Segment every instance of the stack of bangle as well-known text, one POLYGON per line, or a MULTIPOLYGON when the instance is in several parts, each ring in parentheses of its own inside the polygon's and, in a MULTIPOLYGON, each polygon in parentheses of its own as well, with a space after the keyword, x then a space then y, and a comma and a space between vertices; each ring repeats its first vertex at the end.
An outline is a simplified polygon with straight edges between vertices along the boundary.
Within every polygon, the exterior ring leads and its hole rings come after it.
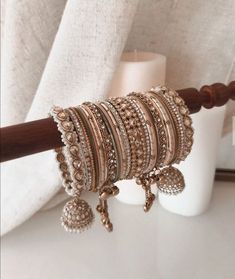
POLYGON ((155 184, 161 192, 168 194, 177 194, 183 191, 185 185, 183 176, 179 170, 171 165, 185 159, 191 150, 193 142, 193 133, 192 122, 187 108, 183 100, 175 91, 164 86, 158 86, 145 93, 131 93, 126 97, 111 98, 105 101, 93 103, 87 102, 79 106, 66 109, 55 107, 51 109, 51 114, 57 124, 65 147, 56 149, 57 157, 64 187, 66 191, 72 198, 64 207, 61 219, 65 230, 72 232, 81 232, 92 224, 94 217, 91 207, 83 200, 79 199, 83 190, 98 192, 99 202, 97 209, 101 216, 101 222, 109 232, 114 228, 109 217, 107 199, 120 193, 118 187, 113 184, 119 180, 136 178, 136 183, 143 187, 146 199, 144 206, 145 212, 150 209, 155 197, 151 190, 151 185, 155 184))

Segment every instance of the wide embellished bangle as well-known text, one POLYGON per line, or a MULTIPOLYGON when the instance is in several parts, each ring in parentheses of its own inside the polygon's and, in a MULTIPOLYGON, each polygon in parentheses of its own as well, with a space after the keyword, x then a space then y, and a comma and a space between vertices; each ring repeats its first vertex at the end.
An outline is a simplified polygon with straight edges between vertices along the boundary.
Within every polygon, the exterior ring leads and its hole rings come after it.
POLYGON ((63 185, 66 191, 72 198, 64 207, 61 218, 62 224, 67 231, 80 232, 87 228, 92 224, 94 217, 91 207, 81 197, 83 191, 98 192, 98 204, 96 208, 101 217, 101 222, 109 232, 113 230, 108 210, 108 199, 119 194, 119 188, 113 184, 119 180, 136 178, 136 182, 144 189, 146 198, 143 211, 149 211, 156 197, 151 191, 151 187, 155 184, 160 191, 166 194, 177 194, 183 191, 185 185, 182 173, 172 165, 185 159, 191 150, 193 142, 193 134, 192 121, 185 103, 175 91, 164 86, 157 86, 147 92, 141 93, 132 92, 126 97, 111 98, 105 101, 92 103, 86 102, 78 106, 65 109, 54 107, 51 112, 60 132, 65 147, 56 149, 56 156, 61 174, 63 185))
POLYGON ((157 161, 158 153, 157 136, 153 124, 154 120, 151 115, 151 113, 148 108, 143 101, 136 96, 134 95, 128 95, 128 99, 129 98, 134 101, 139 108, 139 110, 141 113, 143 118, 142 122, 145 134, 146 134, 147 152, 148 157, 147 158, 147 167, 144 171, 144 173, 151 171, 155 166, 157 161))
POLYGON ((122 119, 127 133, 130 145, 131 151, 131 168, 129 173, 126 179, 131 179, 136 176, 140 173, 144 165, 145 150, 144 149, 144 136, 141 128, 141 124, 135 107, 133 105, 127 98, 123 98, 119 97, 120 98, 113 98, 109 100, 115 108, 122 119))
POLYGON ((123 120, 115 108, 110 102, 106 101, 104 102, 99 102, 98 105, 102 110, 106 116, 107 120, 110 124, 115 140, 118 151, 119 157, 120 172, 119 179, 125 179, 128 175, 130 171, 131 167, 131 149, 126 129, 124 125, 123 120))
POLYGON ((61 222, 66 231, 73 232, 81 232, 90 227, 93 221, 94 217, 93 213, 89 205, 85 201, 80 199, 81 192, 85 188, 86 182, 85 172, 86 168, 84 162, 83 154, 77 134, 75 132, 75 128, 71 120, 67 111, 59 107, 53 107, 50 113, 57 124, 58 129, 61 133, 61 138, 66 147, 60 148, 55 150, 57 154, 56 158, 59 163, 63 184, 68 194, 73 197, 64 207, 61 218, 61 222))
POLYGON ((98 124, 98 129, 99 127, 101 137, 103 141, 105 156, 107 164, 106 168, 107 170, 107 174, 106 181, 111 182, 116 182, 117 176, 117 158, 116 154, 115 143, 113 139, 112 134, 108 128, 108 124, 105 117, 102 112, 97 105, 94 104, 90 102, 86 102, 88 103, 84 103, 90 110, 90 112, 94 115, 96 123, 98 124))
POLYGON ((159 87, 152 88, 151 91, 157 94, 163 98, 165 98, 166 101, 172 112, 174 119, 176 119, 177 124, 179 127, 180 132, 179 132, 178 136, 180 143, 178 150, 179 155, 176 157, 178 157, 175 162, 175 163, 179 163, 185 159, 190 152, 192 147, 193 141, 193 136, 194 132, 192 126, 192 120, 190 116, 189 115, 189 111, 184 101, 179 95, 177 92, 164 86, 157 86, 159 87))
MULTIPOLYGON (((68 110, 67 108, 68 114, 69 114, 74 125, 76 131, 79 138, 81 149, 83 153, 84 162, 83 162, 86 166, 86 171, 87 169, 86 176, 86 183, 84 183, 83 189, 88 190, 88 191, 93 190, 96 184, 96 176, 95 165, 93 155, 94 153, 92 152, 91 145, 89 139, 89 137, 87 133, 84 125, 80 116, 75 108, 69 108, 68 110)), ((74 167, 75 166, 81 163, 79 161, 74 163, 74 167)), ((79 174, 81 173, 77 174, 79 180, 79 174)))
MULTIPOLYGON (((151 126, 152 124, 155 128, 155 132, 157 140, 157 158, 155 166, 158 167, 162 167, 164 161, 166 157, 167 147, 166 143, 167 139, 167 136, 165 130, 165 126, 162 118, 159 111, 158 110, 155 106, 153 101, 149 97, 146 93, 137 93, 133 92, 128 95, 129 96, 134 96, 138 98, 141 102, 143 102, 149 111, 152 117, 151 126)), ((150 155, 154 156, 154 153, 150 155)))
POLYGON ((57 123, 58 130, 61 132, 61 139, 65 145, 65 149, 56 149, 58 154, 57 159, 60 163, 60 168, 62 171, 62 175, 65 188, 68 194, 74 196, 72 195, 80 194, 80 192, 83 188, 85 184, 86 176, 86 167, 84 166, 83 155, 82 150, 79 148, 78 137, 75 131, 75 129, 67 111, 59 107, 55 107, 51 110, 51 114, 57 123), (67 174, 67 177, 64 175, 67 174))

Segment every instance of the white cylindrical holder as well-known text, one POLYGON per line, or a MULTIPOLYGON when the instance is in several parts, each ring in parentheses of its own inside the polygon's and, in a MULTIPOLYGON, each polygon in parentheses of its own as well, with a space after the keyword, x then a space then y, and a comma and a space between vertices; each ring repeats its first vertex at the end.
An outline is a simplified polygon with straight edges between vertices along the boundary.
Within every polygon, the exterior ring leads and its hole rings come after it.
MULTIPOLYGON (((121 60, 113 79, 110 92, 109 97, 113 97, 124 96, 133 91, 137 92, 149 90, 152 86, 159 84, 165 84, 166 62, 166 57, 162 55, 154 53, 133 51, 135 52, 126 52, 122 54, 121 60)), ((137 185, 134 180, 124 180, 116 183, 120 190, 120 192, 117 198, 119 201, 130 204, 144 204, 145 200, 145 195, 143 190, 141 186, 137 185)), ((156 187, 152 191, 156 193, 156 187)))
POLYGON ((160 54, 147 52, 140 52, 136 51, 130 52, 124 52, 121 57, 120 63, 117 69, 112 81, 111 86, 109 97, 113 97, 124 96, 133 91, 145 91, 149 90, 153 86, 160 84, 165 84, 166 66, 166 57, 160 54))
POLYGON ((214 180, 214 176, 215 170, 217 153, 221 136, 225 111, 225 106, 221 107, 208 110, 203 108, 200 112, 192 115, 194 131, 194 143, 191 152, 184 162, 182 162, 178 165, 175 166, 180 169, 184 176, 186 185, 184 190, 181 194, 174 196, 169 196, 159 193, 159 201, 162 206, 169 211, 186 216, 194 216, 203 213, 208 207, 210 202, 214 180))

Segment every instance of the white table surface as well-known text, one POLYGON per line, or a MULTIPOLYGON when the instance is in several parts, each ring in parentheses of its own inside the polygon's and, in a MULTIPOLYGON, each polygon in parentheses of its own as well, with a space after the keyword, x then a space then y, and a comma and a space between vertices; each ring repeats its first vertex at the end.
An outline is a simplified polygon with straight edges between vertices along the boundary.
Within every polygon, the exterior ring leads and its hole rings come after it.
MULTIPOLYGON (((216 182, 210 207, 205 214, 195 217, 183 217, 168 212, 155 203, 150 213, 144 213, 141 207, 122 204, 114 199, 110 204, 110 212, 114 227, 114 233, 107 233, 99 223, 98 215, 92 229, 80 235, 65 233, 60 226, 59 219, 62 206, 43 212, 38 213, 24 224, 2 238, 2 247, 1 252, 2 266, 1 271, 3 279, 40 279, 44 278, 53 279, 68 278, 91 279, 119 279, 123 278, 134 279, 149 279, 153 278, 164 279, 229 279, 235 278, 235 187, 234 183, 216 182)), ((94 206, 95 201, 89 199, 94 206)))

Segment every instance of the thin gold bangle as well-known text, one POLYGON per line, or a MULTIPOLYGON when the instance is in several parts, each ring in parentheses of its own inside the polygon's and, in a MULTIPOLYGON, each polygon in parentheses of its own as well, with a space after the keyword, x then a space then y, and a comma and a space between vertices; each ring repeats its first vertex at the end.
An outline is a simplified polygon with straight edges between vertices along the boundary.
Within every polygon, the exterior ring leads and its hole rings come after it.
POLYGON ((167 165, 173 160, 175 152, 175 136, 174 127, 168 111, 167 110, 163 102, 160 101, 156 99, 156 94, 155 94, 152 92, 148 92, 147 94, 153 102, 155 106, 160 112, 160 116, 162 117, 166 133, 167 136, 165 144, 167 145, 167 149, 166 156, 165 160, 161 163, 164 165, 167 165))
POLYGON ((128 95, 129 97, 130 98, 136 101, 140 108, 143 114, 148 132, 150 143, 150 150, 148 151, 150 156, 148 165, 146 169, 145 169, 143 173, 147 173, 151 171, 156 165, 158 155, 158 151, 157 134, 154 125, 153 126, 154 121, 153 116, 152 116, 148 105, 144 102, 143 101, 138 94, 133 92, 128 95))
POLYGON ((173 151, 172 156, 168 164, 173 164, 176 158, 177 158, 177 154, 179 153, 179 128, 177 125, 177 123, 174 114, 173 114, 169 103, 163 95, 159 93, 154 92, 156 97, 156 101, 161 103, 164 107, 167 113, 169 119, 171 130, 172 132, 170 137, 171 141, 172 142, 174 147, 173 151))
POLYGON ((127 168, 128 160, 128 155, 125 151, 125 147, 123 141, 121 128, 120 130, 120 122, 118 123, 115 118, 110 109, 111 105, 107 102, 99 102, 97 104, 107 119, 113 134, 114 135, 115 145, 117 149, 118 157, 118 175, 119 179, 125 179, 126 177, 127 168))
POLYGON ((82 120, 84 126, 90 141, 90 144, 94 160, 94 169, 95 177, 94 181, 95 181, 91 190, 91 191, 95 192, 99 189, 97 189, 99 182, 99 169, 98 160, 95 143, 94 140, 93 135, 91 132, 91 128, 87 119, 85 113, 81 107, 82 106, 78 106, 74 108, 77 112, 82 120))
POLYGON ((89 108, 95 119, 101 135, 104 148, 106 161, 107 165, 106 170, 107 168, 107 183, 111 182, 112 183, 116 181, 117 175, 117 153, 115 148, 115 144, 113 140, 112 135, 109 130, 108 125, 108 120, 105 118, 103 113, 97 105, 90 102, 87 102, 83 104, 85 105, 89 108))
POLYGON ((91 133, 93 133, 94 142, 95 144, 95 148, 94 152, 97 152, 98 163, 99 167, 99 181, 98 185, 96 185, 98 189, 102 188, 105 183, 107 179, 107 160, 105 152, 105 148, 104 144, 102 140, 102 136, 100 132, 95 118, 88 107, 83 104, 79 106, 82 111, 83 111, 86 118, 91 128, 91 133))

